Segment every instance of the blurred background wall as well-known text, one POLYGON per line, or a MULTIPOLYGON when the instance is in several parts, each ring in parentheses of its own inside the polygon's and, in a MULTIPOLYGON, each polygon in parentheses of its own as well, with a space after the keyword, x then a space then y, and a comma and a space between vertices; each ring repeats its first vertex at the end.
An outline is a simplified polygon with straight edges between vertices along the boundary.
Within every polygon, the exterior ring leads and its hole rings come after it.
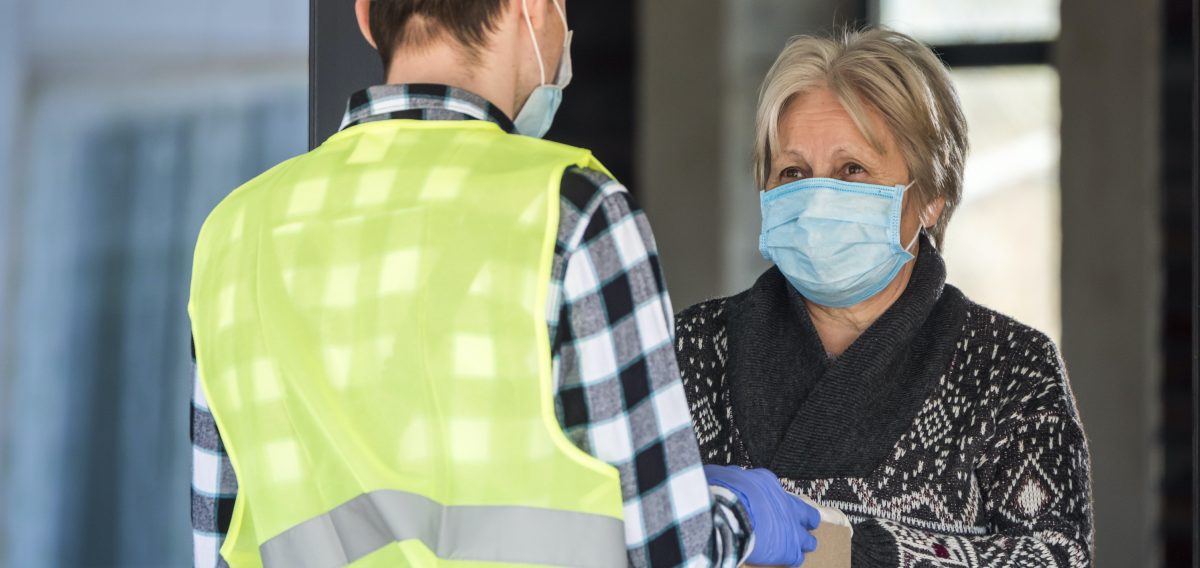
MULTIPOLYGON (((965 200, 951 224, 946 249, 951 281, 973 298, 1049 333, 1063 348, 1093 450, 1098 566, 1188 566, 1191 561, 1191 198, 1192 4, 1186 0, 1110 0, 1100 9, 1085 0, 573 0, 567 4, 575 33, 575 78, 549 138, 590 147, 644 204, 654 226, 675 308, 744 289, 767 267, 755 248, 759 219, 749 160, 755 99, 761 78, 788 37, 848 25, 884 23, 930 43, 950 66, 972 131, 965 200)), ((193 239, 207 211, 236 185, 327 136, 344 102, 333 96, 308 120, 309 5, 296 1, 0 0, 0 566, 185 566, 189 564, 187 404, 190 395, 186 298, 193 239)), ((376 72, 351 72, 332 61, 314 83, 349 90, 376 72)), ((346 18, 336 32, 317 29, 315 63, 356 37, 346 18)), ((349 9, 349 0, 313 0, 317 13, 349 9)), ((370 70, 374 59, 352 66, 370 70)))
POLYGON ((273 164, 305 150, 307 92, 308 6, 296 1, 60 0, 2 0, 0 11, 0 469, 0 565, 18 567, 67 566, 184 566, 190 563, 188 407, 191 392, 186 300, 194 239, 207 212, 231 189, 273 164))

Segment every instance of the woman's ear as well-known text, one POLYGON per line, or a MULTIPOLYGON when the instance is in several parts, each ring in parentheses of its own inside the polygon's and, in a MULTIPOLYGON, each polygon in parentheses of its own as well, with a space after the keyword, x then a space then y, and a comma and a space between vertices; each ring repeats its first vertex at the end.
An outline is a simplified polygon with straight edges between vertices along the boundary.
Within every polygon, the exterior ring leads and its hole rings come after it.
POLYGON ((372 48, 378 49, 377 45, 370 30, 370 9, 372 0, 355 0, 355 7, 356 16, 360 31, 366 41, 370 44, 372 48))
POLYGON ((945 203, 945 198, 940 196, 930 202, 926 207, 921 217, 922 226, 927 229, 931 229, 932 227, 936 226, 944 209, 945 203))

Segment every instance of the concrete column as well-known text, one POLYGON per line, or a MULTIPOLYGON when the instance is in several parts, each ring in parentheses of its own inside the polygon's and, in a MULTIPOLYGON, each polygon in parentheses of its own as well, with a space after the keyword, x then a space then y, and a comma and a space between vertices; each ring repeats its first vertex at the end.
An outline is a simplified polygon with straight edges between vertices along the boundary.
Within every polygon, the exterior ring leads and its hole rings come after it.
POLYGON ((653 225, 675 310, 680 310, 700 300, 743 291, 768 265, 756 252, 760 225, 758 200, 751 173, 751 157, 757 91, 767 70, 790 36, 822 31, 853 17, 847 1, 797 2, 790 0, 660 0, 640 3, 639 51, 639 173, 636 189, 653 225))
POLYGON ((1056 56, 1061 75, 1062 129, 1062 263, 1063 349, 1091 447, 1098 567, 1159 566, 1161 544, 1157 529, 1159 483, 1162 462, 1158 432, 1159 426, 1161 289, 1163 285, 1159 232, 1159 90, 1161 5, 1159 0, 1113 0, 1100 9, 1087 0, 1063 0, 1061 36, 1056 56))
MULTIPOLYGON (((21 45, 20 22, 21 11, 16 0, 0 0, 0 346, 4 346, 5 324, 8 308, 5 300, 10 289, 8 283, 10 275, 9 264, 15 244, 13 204, 16 196, 16 137, 21 123, 20 116, 25 71, 24 52, 21 45)), ((0 402, 4 401, 2 385, 0 381, 0 402)), ((0 363, 0 377, 4 376, 3 365, 0 363)), ((0 420, 0 434, 3 427, 0 420)))
MULTIPOLYGON (((6 419, 12 404, 9 362, 11 358, 5 351, 9 343, 7 339, 13 331, 13 309, 14 256, 19 244, 16 239, 17 166, 18 162, 16 140, 18 136, 24 89, 25 65, 21 31, 22 13, 19 0, 0 0, 0 511, 8 510, 7 494, 8 466, 12 461, 6 453, 9 425, 6 419)), ((0 515, 0 564, 7 556, 7 515, 0 515)))
POLYGON ((724 217, 720 208, 720 179, 724 124, 721 115, 724 86, 721 54, 728 34, 726 12, 727 0, 659 0, 639 3, 639 42, 638 145, 639 173, 636 190, 654 228, 667 282, 676 311, 717 291, 724 263, 720 251, 724 217))

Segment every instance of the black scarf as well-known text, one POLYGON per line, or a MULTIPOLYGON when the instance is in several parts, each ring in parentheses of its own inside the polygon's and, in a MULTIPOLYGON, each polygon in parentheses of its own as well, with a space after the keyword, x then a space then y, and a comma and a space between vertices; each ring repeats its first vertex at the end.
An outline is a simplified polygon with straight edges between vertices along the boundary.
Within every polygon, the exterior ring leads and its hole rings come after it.
POLYGON ((898 300, 834 362, 828 358, 801 297, 775 266, 762 275, 747 294, 739 295, 728 307, 729 354, 728 375, 734 419, 753 466, 768 468, 778 476, 796 479, 811 479, 866 476, 885 459, 916 416, 933 387, 949 365, 966 313, 966 298, 954 287, 945 285, 945 264, 932 244, 922 234, 919 253, 907 287, 898 300))

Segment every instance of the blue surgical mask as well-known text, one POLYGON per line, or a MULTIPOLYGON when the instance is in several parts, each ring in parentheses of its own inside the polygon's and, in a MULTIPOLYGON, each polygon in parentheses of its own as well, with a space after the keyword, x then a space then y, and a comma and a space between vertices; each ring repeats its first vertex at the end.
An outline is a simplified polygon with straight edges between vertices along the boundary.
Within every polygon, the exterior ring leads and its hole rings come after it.
POLYGON ((517 133, 530 137, 541 138, 548 132, 562 100, 564 90, 569 84, 573 74, 570 53, 570 49, 573 33, 567 26, 565 14, 556 0, 552 0, 559 13, 566 31, 563 50, 554 84, 547 84, 544 63, 526 6, 525 19, 532 39, 540 73, 540 82, 530 95, 516 116, 514 123, 517 133))
POLYGON ((807 299, 822 306, 845 307, 857 304, 882 291, 914 255, 908 251, 917 240, 905 247, 900 241, 900 222, 904 192, 913 184, 889 186, 847 182, 826 178, 807 178, 763 192, 760 197, 763 224, 759 246, 763 257, 774 262, 791 284, 807 299))

